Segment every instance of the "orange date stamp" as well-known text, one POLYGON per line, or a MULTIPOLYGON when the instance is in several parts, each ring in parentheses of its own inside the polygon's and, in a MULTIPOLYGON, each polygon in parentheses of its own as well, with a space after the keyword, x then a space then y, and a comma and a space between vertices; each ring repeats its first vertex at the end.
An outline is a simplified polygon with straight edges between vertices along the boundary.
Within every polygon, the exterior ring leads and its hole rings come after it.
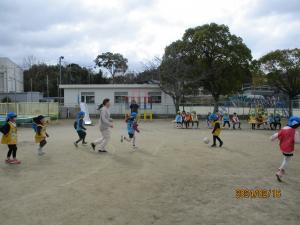
POLYGON ((281 190, 279 189, 267 189, 259 188, 253 189, 241 188, 235 190, 235 195, 236 199, 261 199, 259 198, 266 199, 273 198, 277 199, 281 198, 281 190))

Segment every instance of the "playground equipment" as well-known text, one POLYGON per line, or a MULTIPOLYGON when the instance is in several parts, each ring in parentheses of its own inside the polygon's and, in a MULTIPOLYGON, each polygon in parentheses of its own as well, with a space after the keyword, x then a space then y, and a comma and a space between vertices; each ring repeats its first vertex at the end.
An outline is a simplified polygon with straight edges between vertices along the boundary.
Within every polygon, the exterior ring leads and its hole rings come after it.
POLYGON ((256 116, 261 115, 267 115, 271 113, 275 114, 279 114, 281 117, 285 117, 286 119, 289 115, 288 110, 284 101, 274 97, 268 98, 266 98, 260 95, 237 95, 235 96, 229 97, 227 101, 223 102, 219 108, 220 113, 231 113, 233 112, 229 112, 229 108, 247 108, 249 109, 249 113, 247 114, 251 114, 256 116))
POLYGON ((84 112, 85 114, 84 118, 83 118, 85 125, 91 125, 92 123, 91 118, 90 120, 89 112, 87 106, 87 104, 83 102, 81 102, 80 105, 80 110, 84 112))

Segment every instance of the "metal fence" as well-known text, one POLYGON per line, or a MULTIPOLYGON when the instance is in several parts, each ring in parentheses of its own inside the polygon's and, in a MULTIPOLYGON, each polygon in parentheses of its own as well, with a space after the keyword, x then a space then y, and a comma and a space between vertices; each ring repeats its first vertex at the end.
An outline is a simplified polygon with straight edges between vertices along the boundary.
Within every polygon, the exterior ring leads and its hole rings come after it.
MULTIPOLYGON (((239 115, 245 115, 243 116, 249 115, 250 111, 256 106, 248 106, 244 104, 236 104, 235 106, 231 105, 223 104, 223 102, 222 101, 219 105, 220 112, 221 111, 226 111, 227 113, 232 114, 235 112, 239 115)), ((180 110, 186 110, 184 111, 190 112, 195 111, 197 114, 202 115, 206 115, 210 112, 213 112, 214 108, 214 104, 203 106, 204 105, 190 104, 180 105, 180 110)), ((296 100, 292 101, 293 114, 298 115, 300 116, 300 100, 296 100)), ((268 113, 272 113, 275 111, 273 110, 280 111, 284 111, 288 110, 286 104, 285 107, 278 108, 274 107, 264 107, 264 108, 268 113)))
POLYGON ((43 114, 41 115, 46 115, 53 118, 57 118, 59 113, 59 108, 58 103, 48 102, 43 103, 37 102, 22 102, 18 103, 0 103, 0 114, 4 115, 8 112, 12 111, 16 113, 17 113, 17 115, 29 116, 38 115, 43 114))

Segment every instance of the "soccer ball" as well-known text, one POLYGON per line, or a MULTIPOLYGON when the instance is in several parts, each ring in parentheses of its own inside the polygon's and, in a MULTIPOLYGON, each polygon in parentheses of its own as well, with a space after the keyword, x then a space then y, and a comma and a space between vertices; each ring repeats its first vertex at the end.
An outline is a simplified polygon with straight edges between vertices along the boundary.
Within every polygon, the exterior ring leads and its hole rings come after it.
POLYGON ((205 138, 204 136, 203 141, 205 144, 209 144, 210 140, 206 137, 205 138))

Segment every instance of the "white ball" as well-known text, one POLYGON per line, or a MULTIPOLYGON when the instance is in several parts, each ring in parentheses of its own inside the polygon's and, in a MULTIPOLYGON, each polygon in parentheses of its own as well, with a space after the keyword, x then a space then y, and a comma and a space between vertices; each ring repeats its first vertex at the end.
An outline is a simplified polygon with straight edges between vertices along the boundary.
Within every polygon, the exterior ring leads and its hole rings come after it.
POLYGON ((205 138, 204 136, 203 141, 205 144, 209 144, 210 140, 206 137, 205 138))

